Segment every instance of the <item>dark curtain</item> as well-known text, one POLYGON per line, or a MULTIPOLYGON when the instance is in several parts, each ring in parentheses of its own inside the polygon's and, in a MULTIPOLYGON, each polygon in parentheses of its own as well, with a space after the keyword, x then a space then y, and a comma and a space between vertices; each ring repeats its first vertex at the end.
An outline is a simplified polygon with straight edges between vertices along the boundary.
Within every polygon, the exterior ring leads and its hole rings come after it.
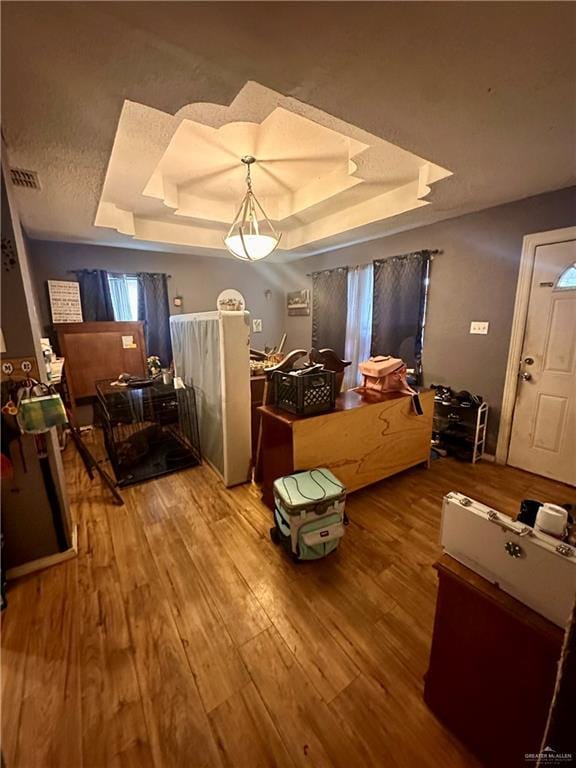
POLYGON ((424 317, 430 260, 430 254, 426 251, 374 261, 374 291, 373 304, 372 355, 390 355, 402 358, 410 368, 414 367, 421 376, 421 365, 424 317))
POLYGON ((348 274, 348 268, 338 268, 336 269, 313 273, 312 278, 313 293, 312 300, 312 346, 317 349, 326 348, 333 349, 343 360, 345 348, 347 310, 348 274))
POLYGON ((108 280, 108 273, 104 270, 80 270, 75 272, 80 286, 80 290, 83 320, 86 322, 95 321, 115 321, 114 313, 111 295, 108 280))
POLYGON ((155 355, 159 357, 163 366, 168 367, 172 360, 169 317, 169 302, 167 284, 167 278, 166 274, 146 273, 138 273, 138 319, 144 322, 144 331, 148 356, 155 355))

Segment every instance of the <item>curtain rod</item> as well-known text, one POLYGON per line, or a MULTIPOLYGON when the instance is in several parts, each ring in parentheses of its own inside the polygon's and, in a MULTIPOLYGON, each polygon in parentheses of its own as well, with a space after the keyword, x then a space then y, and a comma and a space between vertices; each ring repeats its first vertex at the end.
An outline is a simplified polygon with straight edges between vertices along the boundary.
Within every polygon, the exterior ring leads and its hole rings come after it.
MULTIPOLYGON (((104 270, 109 274, 113 276, 120 276, 137 277, 138 273, 126 272, 113 272, 108 270, 104 270)), ((94 271, 99 271, 96 269, 81 268, 83 269, 71 269, 67 270, 67 273, 76 274, 79 272, 85 271, 89 272, 94 271)), ((160 273, 148 273, 151 274, 165 274, 168 279, 172 278, 172 274, 160 273)))
MULTIPOLYGON (((395 255, 373 260, 373 263, 379 262, 394 258, 406 258, 412 256, 423 254, 428 254, 433 261, 434 256, 442 254, 443 250, 437 249, 433 250, 425 249, 420 250, 404 254, 395 255)), ((350 266, 342 266, 324 269, 309 273, 304 276, 310 277, 316 274, 320 274, 324 272, 338 271, 339 270, 353 269, 359 266, 365 266, 365 264, 357 265, 350 266)))

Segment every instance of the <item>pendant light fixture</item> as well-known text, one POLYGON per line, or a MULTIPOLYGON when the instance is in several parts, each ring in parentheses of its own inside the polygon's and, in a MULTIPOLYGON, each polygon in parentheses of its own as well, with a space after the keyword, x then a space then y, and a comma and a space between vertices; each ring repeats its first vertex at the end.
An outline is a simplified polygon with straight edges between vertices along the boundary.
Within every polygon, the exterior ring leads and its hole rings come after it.
POLYGON ((249 154, 241 158, 247 169, 246 181, 247 190, 236 216, 224 240, 227 249, 238 259, 246 261, 257 261, 265 258, 273 252, 279 243, 281 234, 277 233, 257 199, 252 191, 251 166, 255 161, 254 157, 249 154))

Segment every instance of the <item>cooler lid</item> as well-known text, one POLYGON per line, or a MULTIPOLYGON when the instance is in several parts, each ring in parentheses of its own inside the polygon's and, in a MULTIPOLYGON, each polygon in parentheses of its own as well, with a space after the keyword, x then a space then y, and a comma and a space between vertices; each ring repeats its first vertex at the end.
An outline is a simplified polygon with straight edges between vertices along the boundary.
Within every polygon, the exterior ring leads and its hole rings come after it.
POLYGON ((279 478, 274 481, 274 490, 286 507, 292 508, 301 507, 338 498, 347 491, 345 487, 327 468, 317 468, 279 478))

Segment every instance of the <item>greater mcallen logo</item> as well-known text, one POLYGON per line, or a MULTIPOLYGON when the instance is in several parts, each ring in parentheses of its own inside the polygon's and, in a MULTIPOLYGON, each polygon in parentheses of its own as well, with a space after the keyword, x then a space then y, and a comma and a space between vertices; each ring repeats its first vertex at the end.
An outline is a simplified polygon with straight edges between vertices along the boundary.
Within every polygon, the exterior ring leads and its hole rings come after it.
POLYGON ((554 765, 560 763, 568 763, 573 761, 573 754, 570 752, 556 752, 551 746, 546 746, 541 752, 535 753, 525 753, 525 760, 529 762, 537 762, 541 765, 554 765))

